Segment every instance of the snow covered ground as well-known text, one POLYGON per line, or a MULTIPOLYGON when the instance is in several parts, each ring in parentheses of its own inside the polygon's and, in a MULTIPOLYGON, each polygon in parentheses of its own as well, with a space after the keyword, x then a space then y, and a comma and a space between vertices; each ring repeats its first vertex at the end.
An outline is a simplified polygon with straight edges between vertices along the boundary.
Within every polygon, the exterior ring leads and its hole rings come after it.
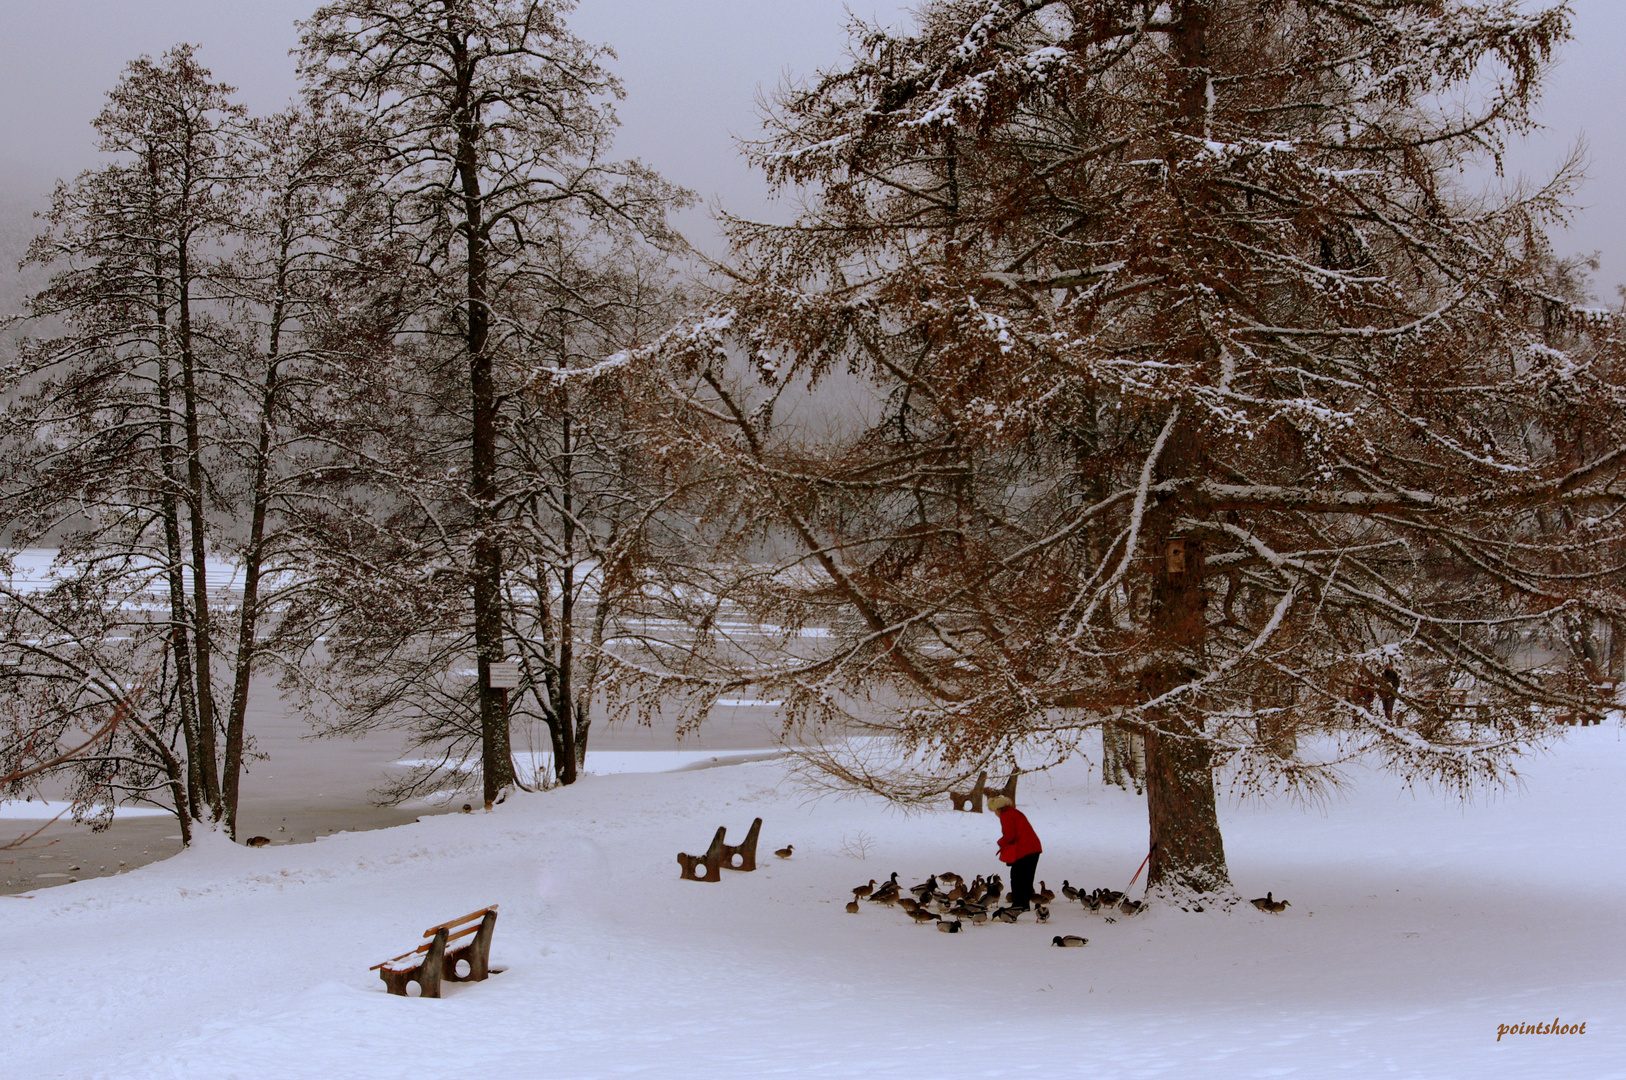
MULTIPOLYGON (((680 771, 589 776, 573 788, 511 798, 491 815, 442 815, 401 827, 255 850, 214 842, 132 873, 0 899, 7 955, 0 1028, 7 1078, 373 1078, 413 1073, 497 1077, 1333 1076, 1626 1077, 1626 833, 1626 746, 1617 727, 1583 729, 1524 769, 1525 789, 1465 805, 1373 775, 1325 807, 1231 805, 1223 813, 1230 866, 1245 896, 1271 891, 1293 905, 1277 918, 1244 907, 1228 915, 1153 911, 1112 923, 1060 902, 1051 925, 993 925, 942 935, 877 905, 845 914, 850 888, 896 869, 908 885, 941 870, 993 871, 994 818, 941 812, 906 818, 862 799, 806 803, 775 760, 680 771), (424 926, 500 901, 492 962, 508 969, 483 984, 451 985, 441 1001, 388 997, 369 965, 415 945, 424 926), (763 868, 709 885, 679 881, 675 852, 702 850, 720 823, 736 838, 761 815, 763 868), (1497 1036, 1498 1024, 1549 1022, 1587 1022, 1586 1035, 1497 1036), (1086 949, 1049 948, 1054 933, 1085 934, 1086 949), (843 853, 862 833, 874 841, 866 861, 843 853), (790 841, 797 854, 783 863, 767 852, 790 841)), ((1041 878, 1122 889, 1144 853, 1145 812, 1138 796, 1099 786, 1083 766, 1025 779, 1020 799, 1046 843, 1041 878)))

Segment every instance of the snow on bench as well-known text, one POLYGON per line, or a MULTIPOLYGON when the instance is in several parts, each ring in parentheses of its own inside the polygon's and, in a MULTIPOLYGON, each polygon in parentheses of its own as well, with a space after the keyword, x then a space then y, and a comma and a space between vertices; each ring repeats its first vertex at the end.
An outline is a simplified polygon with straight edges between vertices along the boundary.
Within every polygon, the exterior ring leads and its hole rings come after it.
POLYGON ((439 998, 441 981, 483 981, 493 972, 489 965, 489 951, 499 906, 494 904, 464 916, 430 928, 422 935, 430 940, 410 952, 375 965, 368 970, 378 970, 389 994, 406 997, 408 983, 417 983, 421 997, 439 998), (450 943, 463 938, 470 938, 457 946, 450 943), (467 971, 459 972, 459 965, 466 965, 467 971))

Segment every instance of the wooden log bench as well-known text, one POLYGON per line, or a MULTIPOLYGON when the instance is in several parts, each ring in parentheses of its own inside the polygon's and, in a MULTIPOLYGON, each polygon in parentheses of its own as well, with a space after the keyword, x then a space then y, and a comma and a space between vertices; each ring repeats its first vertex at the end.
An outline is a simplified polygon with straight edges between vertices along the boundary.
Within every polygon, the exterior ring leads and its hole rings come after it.
POLYGON ((378 970, 389 994, 407 997, 407 984, 417 983, 421 997, 440 998, 441 982, 466 982, 483 981, 493 972, 489 964, 489 952, 499 905, 494 904, 454 920, 430 928, 422 935, 430 940, 408 953, 376 965, 368 970, 378 970))
POLYGON ((762 818, 755 818, 743 843, 731 846, 725 842, 726 826, 719 827, 705 855, 677 854, 677 861, 681 864, 681 880, 720 882, 722 867, 746 873, 756 870, 756 853, 762 818))
POLYGON ((987 773, 984 771, 979 773, 976 784, 969 791, 949 791, 954 810, 962 812, 983 813, 985 796, 1000 794, 1014 802, 1017 785, 1018 773, 1013 771, 1002 788, 991 791, 986 787, 987 773))

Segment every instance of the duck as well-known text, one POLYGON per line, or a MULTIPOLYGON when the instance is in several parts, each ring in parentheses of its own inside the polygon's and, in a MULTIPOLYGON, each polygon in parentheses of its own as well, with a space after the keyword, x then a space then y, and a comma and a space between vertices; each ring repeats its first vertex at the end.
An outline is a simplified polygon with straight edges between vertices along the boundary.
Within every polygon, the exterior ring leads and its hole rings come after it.
POLYGON ((793 856, 793 845, 788 844, 785 848, 775 850, 775 855, 782 859, 787 859, 793 856))
POLYGON ((998 909, 994 912, 992 917, 997 920, 1009 924, 1015 924, 1018 920, 1018 913, 1010 908, 1006 907, 998 909))
POLYGON ((1094 895, 1081 892, 1079 894, 1079 901, 1086 909, 1094 913, 1098 913, 1102 907, 1101 901, 1094 895))
POLYGON ((860 904, 859 900, 855 898, 844 906, 847 913, 854 914, 859 913, 860 909, 860 904))
POLYGON ((908 913, 912 913, 920 908, 920 902, 910 897, 898 897, 895 902, 897 906, 901 908, 908 913))
POLYGON ((980 911, 973 913, 970 917, 970 921, 975 925, 982 925, 986 923, 989 917, 984 911, 980 911))
POLYGON ((938 884, 936 876, 934 875, 929 877, 927 881, 921 884, 911 887, 909 891, 915 895, 918 899, 924 900, 926 896, 935 892, 938 884))
POLYGON ((1045 882, 1041 880, 1039 884, 1040 888, 1036 898, 1039 903, 1049 904, 1055 899, 1056 893, 1048 888, 1045 882))
POLYGON ((943 881, 949 882, 951 885, 960 886, 964 884, 964 879, 959 875, 951 872, 947 872, 937 876, 943 881))
POLYGON ((1146 906, 1144 901, 1134 901, 1126 899, 1117 904, 1117 909, 1126 915, 1133 915, 1138 913, 1143 910, 1146 906))
POLYGON ((1102 888, 1097 890, 1096 895, 1098 900, 1105 905, 1114 905, 1124 898, 1124 894, 1117 891, 1102 888))
POLYGON ((1087 945, 1088 939, 1077 935, 1056 935, 1052 941, 1052 945, 1058 947, 1082 947, 1087 945))
POLYGON ((871 897, 872 900, 889 903, 893 902, 899 894, 899 886, 897 880, 898 874, 893 871, 888 881, 882 884, 871 897))
POLYGON ((873 894, 876 886, 876 881, 872 878, 867 885, 861 886, 853 889, 852 892, 855 898, 862 899, 869 897, 873 894))
POLYGON ((1073 901, 1079 901, 1081 898, 1081 894, 1077 888, 1070 885, 1068 880, 1064 879, 1061 890, 1061 895, 1066 899, 1073 901))
POLYGON ((1035 912, 1037 921, 1042 924, 1047 922, 1050 916, 1050 909, 1041 903, 1035 907, 1035 912))
POLYGON ((961 923, 958 921, 939 921, 937 928, 940 932, 951 933, 957 933, 961 932, 961 923))
POLYGON ((956 884, 947 894, 950 901, 956 901, 963 900, 967 895, 967 890, 963 884, 956 884))
POLYGON ((263 836, 252 836, 245 843, 249 846, 257 848, 269 845, 271 842, 270 838, 263 836))
POLYGON ((1272 892, 1267 891, 1266 897, 1254 899, 1250 901, 1257 909, 1278 915, 1291 904, 1287 901, 1274 901, 1272 892))
POLYGON ((910 917, 914 919, 917 923, 924 923, 930 921, 942 921, 939 915, 918 908, 909 912, 910 917))

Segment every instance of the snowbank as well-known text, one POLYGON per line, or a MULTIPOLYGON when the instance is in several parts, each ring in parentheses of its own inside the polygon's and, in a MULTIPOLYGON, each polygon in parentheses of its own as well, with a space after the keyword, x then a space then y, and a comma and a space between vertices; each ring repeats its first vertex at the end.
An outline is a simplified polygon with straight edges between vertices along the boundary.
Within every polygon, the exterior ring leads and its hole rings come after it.
MULTIPOLYGON (((846 915, 850 888, 896 869, 908 885, 944 869, 971 875, 993 869, 994 818, 943 812, 905 818, 865 800, 812 803, 783 783, 783 761, 674 772, 589 776, 571 788, 511 798, 494 813, 429 817, 415 825, 254 851, 213 838, 172 860, 120 876, 1 899, 9 973, 0 1024, 9 1077, 374 1078, 426 1067, 450 1076, 669 1077, 1172 1076, 1604 1077, 1626 1075, 1626 887, 1626 842, 1617 820, 1626 786, 1626 749, 1616 728, 1586 728, 1526 768, 1526 790, 1465 805, 1369 776, 1345 799, 1320 808, 1233 806, 1223 812, 1230 866, 1245 896, 1271 891, 1293 904, 1284 914, 1187 915, 1158 910, 1112 923, 1060 902, 1051 925, 988 926, 942 935, 873 904, 846 915), (368 966, 413 946, 425 926, 500 901, 492 962, 508 969, 484 984, 452 985, 442 1001, 390 998, 368 966), (736 837, 761 815, 763 868, 713 884, 679 882, 675 853, 702 850, 720 823, 736 837), (1496 1036, 1498 1025, 1552 1021, 1588 1023, 1585 1036, 1496 1036), (1086 949, 1049 948, 1061 932, 1090 937, 1086 949), (849 856, 861 833, 872 841, 867 861, 849 856), (787 862, 768 853, 789 841, 797 853, 787 862)), ((1041 878, 1122 889, 1145 851, 1144 806, 1134 795, 1099 787, 1083 765, 1023 780, 1022 802, 1045 842, 1041 878)))

